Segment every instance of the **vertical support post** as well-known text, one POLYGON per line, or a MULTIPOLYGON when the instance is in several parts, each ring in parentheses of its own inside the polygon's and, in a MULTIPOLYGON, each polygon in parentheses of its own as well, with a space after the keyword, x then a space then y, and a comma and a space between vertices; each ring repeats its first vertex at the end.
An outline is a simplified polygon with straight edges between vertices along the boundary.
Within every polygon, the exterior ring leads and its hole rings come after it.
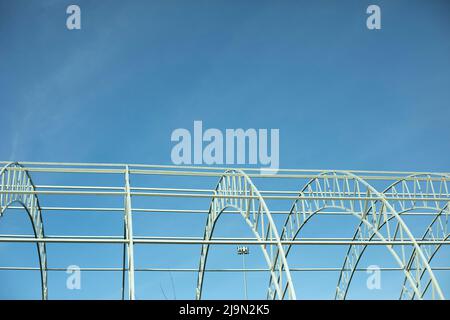
POLYGON ((247 287, 246 271, 245 258, 245 254, 242 255, 243 259, 243 266, 244 272, 243 270, 244 286, 244 294, 245 300, 248 300, 247 287))
POLYGON ((127 243, 128 273, 128 280, 129 300, 135 300, 134 273, 134 252, 133 248, 134 246, 133 237, 132 218, 131 195, 130 187, 129 168, 128 164, 125 169, 125 190, 126 194, 125 197, 125 230, 127 243))
POLYGON ((244 296, 245 300, 248 300, 247 289, 246 269, 245 260, 245 255, 249 254, 249 248, 244 246, 239 246, 238 245, 237 250, 238 255, 242 255, 243 259, 242 260, 243 264, 244 288, 244 296))

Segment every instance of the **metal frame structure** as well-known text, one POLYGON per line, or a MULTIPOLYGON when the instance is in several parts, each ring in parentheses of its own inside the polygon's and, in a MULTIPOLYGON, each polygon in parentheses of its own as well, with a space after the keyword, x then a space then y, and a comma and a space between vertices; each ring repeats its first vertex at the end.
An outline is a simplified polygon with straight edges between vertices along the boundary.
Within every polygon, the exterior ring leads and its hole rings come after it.
MULTIPOLYGON (((135 271, 197 272, 195 299, 201 299, 205 272, 242 272, 242 269, 210 269, 206 267, 210 245, 259 245, 267 267, 244 270, 268 273, 267 299, 297 299, 296 289, 291 272, 322 271, 339 271, 335 299, 345 299, 355 273, 365 269, 358 266, 368 246, 384 246, 399 267, 382 269, 403 271, 404 277, 399 299, 426 299, 429 292, 432 299, 445 299, 444 292, 435 274, 436 270, 450 271, 450 266, 433 267, 432 261, 442 247, 450 243, 448 225, 450 195, 448 188, 450 173, 280 169, 277 174, 263 174, 256 168, 229 168, 192 166, 24 162, 0 162, 0 217, 10 210, 25 209, 32 224, 34 235, 0 235, 0 242, 20 243, 25 242, 35 243, 37 247, 43 299, 48 299, 47 271, 61 271, 65 268, 49 268, 47 262, 46 245, 50 243, 114 243, 123 245, 123 268, 83 268, 87 271, 122 271, 122 299, 135 300, 135 271), (93 213, 114 212, 123 214, 123 237, 111 236, 49 236, 44 233, 43 213, 56 212, 84 211, 93 213), (170 237, 136 236, 133 232, 133 214, 137 213, 200 214, 207 216, 203 237, 170 237), (171 244, 176 245, 201 244, 198 268, 135 268, 134 249, 135 244, 171 244), (326 245, 349 246, 341 267, 329 268, 324 267, 298 268, 288 264, 293 246, 326 245), (353 216, 359 224, 351 238, 302 238, 302 230, 317 215, 353 216), (67 175, 119 175, 123 177, 123 185, 41 185, 33 183, 32 176, 52 173, 67 175), (240 215, 253 234, 253 238, 214 238, 214 230, 222 213, 240 215), (56 199, 73 196, 118 197, 123 198, 123 207, 92 207, 80 205, 45 206, 42 197, 56 199), (133 176, 148 177, 192 177, 209 183, 203 189, 187 187, 132 186, 133 176), (209 201, 209 209, 133 207, 134 198, 160 199, 164 198, 197 199, 209 201), (293 181, 298 186, 296 190, 258 190, 256 180, 271 181, 293 181), (431 218, 419 238, 415 237, 405 221, 406 216, 422 216, 431 218), (269 210, 272 201, 283 201, 287 210, 269 210), (284 225, 275 224, 274 215, 284 215, 284 225), (211 179, 218 181, 214 189, 209 189, 211 179)), ((19 266, 1 266, 0 270, 36 270, 36 268, 19 266)))

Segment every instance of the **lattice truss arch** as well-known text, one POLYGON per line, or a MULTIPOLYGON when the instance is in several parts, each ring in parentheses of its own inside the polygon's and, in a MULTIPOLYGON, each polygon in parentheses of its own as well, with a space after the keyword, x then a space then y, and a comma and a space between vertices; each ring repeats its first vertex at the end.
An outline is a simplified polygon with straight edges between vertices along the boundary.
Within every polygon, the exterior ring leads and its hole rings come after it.
MULTIPOLYGON (((396 185, 401 184, 407 190, 405 183, 409 183, 411 179, 404 179, 394 184, 383 193, 379 192, 364 180, 349 172, 341 172, 327 171, 318 175, 306 184, 295 201, 287 217, 280 236, 281 240, 294 240, 305 225, 313 216, 324 210, 333 208, 349 212, 361 221, 352 240, 371 240, 375 238, 386 243, 386 247, 405 274, 405 279, 402 291, 402 297, 409 286, 413 292, 411 299, 415 296, 422 298, 430 284, 434 293, 440 300, 445 298, 429 264, 440 245, 433 245, 434 250, 425 254, 423 249, 418 245, 412 234, 398 212, 386 198, 387 193, 394 197, 398 195, 396 185), (403 244, 396 247, 389 243, 396 240, 410 240, 414 245, 413 253, 408 262, 406 258, 403 244), (421 286, 420 281, 427 275, 428 282, 425 287, 421 286), (416 266, 416 273, 410 272, 411 266, 416 266)), ((351 245, 345 258, 336 290, 336 299, 345 299, 351 280, 361 256, 367 245, 351 245)), ((446 238, 446 214, 444 220, 442 214, 438 214, 427 229, 425 237, 430 234, 434 227, 439 226, 439 234, 436 230, 434 235, 442 239, 446 238)), ((402 192, 409 195, 409 201, 416 203, 420 194, 415 190, 422 190, 418 181, 423 180, 418 177, 412 181, 418 187, 413 189, 414 193, 402 192)), ((442 179, 439 190, 448 194, 446 180, 442 179)), ((431 190, 434 197, 438 197, 434 187, 427 184, 426 191, 431 190)), ((287 259, 293 245, 287 245, 284 252, 287 259)), ((273 293, 269 289, 267 299, 275 299, 273 293)), ((269 288, 276 279, 271 276, 269 282, 269 288)), ((402 199, 400 206, 404 209, 406 201, 402 199)), ((280 256, 275 254, 275 262, 280 256)), ((429 184, 433 179, 426 179, 429 184)))
MULTIPOLYGON (((388 201, 399 215, 418 209, 435 211, 437 214, 426 229, 422 239, 433 240, 444 240, 448 238, 448 202, 440 200, 428 201, 432 198, 442 199, 444 194, 448 194, 447 175, 417 174, 395 182, 382 192, 385 197, 392 200, 388 201)), ((433 298, 444 299, 443 295, 435 278, 429 271, 431 261, 442 245, 438 244, 424 244, 419 247, 414 246, 413 250, 408 256, 402 245, 398 246, 401 253, 401 265, 404 269, 405 275, 399 299, 422 299, 431 285, 433 298), (421 249, 419 253, 416 248, 421 249), (410 277, 414 282, 409 281, 410 277), (414 272, 410 271, 414 267, 414 272)), ((335 299, 345 299, 352 279, 359 262, 368 245, 350 245, 338 280, 335 299)), ((353 240, 368 238, 372 239, 376 234, 370 231, 361 221, 353 237, 353 240)), ((402 229, 396 228, 391 240, 404 240, 402 229)), ((389 221, 396 216, 388 216, 388 221, 382 221, 377 227, 379 232, 383 227, 389 230, 389 221)), ((373 203, 369 208, 368 213, 373 210, 373 203)))
MULTIPOLYGON (((42 239, 45 237, 41 208, 36 194, 32 193, 36 189, 28 171, 24 170, 14 170, 14 168, 24 168, 22 165, 16 162, 11 162, 3 167, 0 171, 0 191, 8 191, 8 193, 1 193, 0 198, 0 218, 11 205, 18 204, 25 209, 31 222, 35 238, 42 239)), ((47 300, 48 296, 47 277, 47 263, 46 246, 44 242, 38 242, 36 243, 40 267, 41 283, 42 299, 47 300)))
MULTIPOLYGON (((256 239, 261 242, 268 241, 277 241, 277 246, 262 244, 260 246, 272 277, 278 281, 272 281, 269 290, 273 295, 279 299, 283 299, 287 291, 289 299, 296 299, 296 295, 283 247, 280 242, 280 238, 275 223, 263 197, 247 175, 242 170, 227 170, 220 179, 214 191, 214 194, 210 206, 203 238, 205 240, 210 240, 213 234, 216 223, 222 212, 229 208, 233 208, 239 211, 247 224, 251 229, 256 239)), ((201 299, 204 277, 205 268, 209 249, 209 244, 207 243, 202 245, 199 267, 196 295, 196 300, 201 299)))

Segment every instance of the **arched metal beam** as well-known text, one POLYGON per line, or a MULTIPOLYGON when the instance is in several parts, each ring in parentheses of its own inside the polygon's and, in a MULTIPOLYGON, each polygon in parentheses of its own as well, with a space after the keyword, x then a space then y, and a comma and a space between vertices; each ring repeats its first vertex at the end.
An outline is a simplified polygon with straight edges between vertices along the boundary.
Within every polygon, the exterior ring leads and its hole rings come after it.
MULTIPOLYGON (((205 240, 210 240, 213 234, 216 223, 221 213, 228 208, 233 208, 239 211, 247 224, 251 229, 255 237, 259 241, 269 240, 276 241, 276 248, 279 258, 278 263, 274 263, 273 248, 267 249, 267 244, 261 244, 260 246, 270 271, 271 277, 277 277, 278 281, 273 283, 269 289, 279 300, 284 298, 281 288, 284 280, 289 299, 296 299, 296 295, 282 244, 270 212, 263 198, 248 176, 242 170, 227 170, 220 179, 215 189, 213 198, 211 202, 208 215, 203 238, 205 240), (239 198, 234 196, 242 196, 239 198)), ((197 300, 201 299, 204 279, 204 274, 209 248, 209 244, 203 244, 202 246, 198 272, 196 295, 197 300)))
MULTIPOLYGON (((402 200, 394 201, 389 201, 393 208, 401 215, 402 213, 417 209, 431 209, 437 211, 442 210, 442 201, 416 201, 407 199, 427 198, 432 193, 436 199, 437 195, 433 183, 436 179, 431 179, 431 175, 427 174, 410 175, 407 178, 396 181, 383 191, 383 195, 387 196, 392 199, 398 197, 400 192, 402 195, 402 200), (420 186, 425 181, 426 187, 420 186), (424 180, 423 177, 430 178, 424 180)), ((417 254, 415 246, 407 264, 403 245, 401 248, 402 263, 405 269, 405 279, 402 288, 402 293, 408 289, 412 291, 410 295, 422 298, 425 293, 424 287, 420 285, 421 277, 416 273, 411 275, 411 265, 414 264, 419 269, 419 274, 427 272, 429 265, 429 260, 425 255, 421 259, 417 254), (407 281, 408 273, 415 282, 413 286, 411 281, 407 281)), ((342 267, 336 288, 335 299, 345 299, 356 269, 361 258, 368 245, 350 245, 342 267)), ((445 190, 448 195, 447 183, 447 176, 439 175, 440 181, 440 194, 445 190)), ((431 272, 431 283, 433 288, 437 289, 438 298, 444 298, 437 281, 431 272)), ((353 240, 361 239, 365 230, 361 222, 353 236, 353 240)), ((396 240, 397 236, 403 238, 402 230, 395 229, 392 240, 396 240)), ((382 229, 392 219, 390 219, 378 225, 378 230, 382 229)), ((374 238, 374 234, 369 234, 370 238, 374 238)), ((369 210, 373 209, 370 206, 369 210)))
MULTIPOLYGON (((435 217, 426 229, 425 233, 423 234, 422 239, 439 239, 446 240, 450 237, 450 233, 448 229, 448 219, 450 214, 449 209, 449 204, 447 204, 435 217)), ((428 260, 429 264, 442 246, 442 244, 432 244, 430 245, 422 245, 423 250, 428 260)), ((414 299, 416 295, 413 291, 411 294, 407 287, 408 283, 404 278, 402 289, 400 295, 400 299, 414 299)), ((416 253, 414 249, 410 256, 407 267, 409 271, 414 267, 414 257, 416 253)), ((426 283, 423 287, 422 296, 426 293, 431 283, 431 279, 428 279, 426 283)), ((420 273, 419 279, 421 282, 425 274, 423 270, 420 273)))
MULTIPOLYGON (((408 228, 394 208, 387 202, 383 195, 362 179, 349 172, 339 172, 340 178, 336 172, 324 172, 309 181, 300 193, 298 198, 294 203, 284 225, 281 235, 281 240, 290 240, 295 239, 301 227, 316 213, 327 208, 338 208, 346 211, 352 214, 361 220, 362 234, 367 239, 375 236, 382 241, 386 243, 386 247, 390 252, 402 269, 404 265, 401 258, 401 254, 397 253, 389 244, 392 238, 389 230, 393 229, 401 233, 401 239, 407 239, 411 241, 417 249, 418 257, 423 263, 427 271, 432 279, 438 293, 443 297, 441 290, 421 250, 408 228), (378 230, 378 226, 383 222, 388 224, 388 233, 384 235, 378 230), (361 194, 365 194, 365 199, 357 200, 345 200, 345 197, 351 196, 357 199, 361 194), (320 199, 313 200, 305 198, 303 193, 313 194, 320 199), (382 201, 368 200, 366 198, 374 195, 382 201), (327 194, 334 194, 333 199, 327 199, 327 194), (341 199, 336 199, 336 195, 344 197, 341 199), (392 226, 391 220, 396 224, 392 226), (368 212, 372 212, 369 216, 368 212)), ((405 275, 410 283, 414 284, 414 281, 409 273, 405 271, 405 275)), ((268 298, 273 298, 273 295, 269 291, 268 298)), ((275 280, 271 276, 270 283, 275 280)), ((289 247, 285 252, 289 252, 289 247)))
MULTIPOLYGON (((283 240, 295 240, 300 232, 309 220, 314 216, 324 210, 332 208, 341 210, 349 213, 355 215, 354 210, 350 210, 343 205, 346 200, 330 200, 326 198, 326 194, 341 194, 345 196, 360 194, 359 184, 355 184, 354 190, 350 190, 349 176, 342 176, 342 172, 332 171, 324 171, 308 181, 302 189, 293 204, 285 222, 280 237, 283 240), (338 182, 330 185, 330 175, 332 181, 340 177, 345 177, 345 184, 341 193, 338 182), (323 199, 316 199, 312 200, 304 198, 305 194, 310 195, 318 195, 323 197, 323 199)), ((288 245, 286 249, 286 256, 287 258, 293 245, 288 245)), ((273 299, 273 295, 268 292, 267 299, 273 299)), ((270 277, 269 284, 274 280, 270 277)), ((353 209, 353 201, 351 204, 353 209)))
MULTIPOLYGON (((32 225, 33 231, 36 238, 44 238, 44 229, 40 205, 36 194, 14 193, 14 191, 35 191, 36 189, 28 172, 22 165, 16 162, 11 162, 4 166, 0 171, 0 190, 9 192, 0 195, 0 218, 12 203, 19 203, 27 212, 29 218, 32 225)), ((48 296, 47 277, 47 269, 46 246, 43 242, 36 243, 39 259, 41 279, 42 299, 47 300, 48 296)))

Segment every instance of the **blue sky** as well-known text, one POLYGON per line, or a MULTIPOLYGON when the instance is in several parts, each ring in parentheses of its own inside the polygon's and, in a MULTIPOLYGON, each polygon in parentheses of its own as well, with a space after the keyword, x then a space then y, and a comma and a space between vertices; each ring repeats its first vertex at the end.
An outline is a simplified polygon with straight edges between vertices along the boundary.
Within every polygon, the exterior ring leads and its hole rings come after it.
MULTIPOLYGON (((103 162, 170 164, 171 132, 178 127, 192 129, 194 120, 202 120, 205 128, 280 128, 280 166, 284 168, 315 168, 430 171, 448 171, 449 162, 450 114, 450 5, 445 1, 177 1, 76 1, 82 11, 82 30, 68 31, 65 26, 67 6, 74 1, 0 1, 0 118, 2 137, 0 147, 0 160, 38 161, 103 162), (366 28, 366 7, 371 4, 379 4, 382 14, 382 30, 371 31, 366 28)), ((52 275, 54 298, 117 298, 117 275, 87 275, 87 288, 78 293, 64 289, 65 273, 52 275)), ((170 297, 170 280, 166 274, 142 277, 139 296, 162 299, 159 280, 170 297)), ((72 231, 62 218, 49 218, 49 230, 77 233, 80 228, 88 233, 96 231, 88 217, 80 223, 73 215, 72 231)), ((193 298, 195 275, 175 275, 178 297, 193 298)), ((27 230, 26 217, 6 217, 0 230, 27 230)), ((39 289, 0 291, 0 297, 39 297, 39 289)), ((183 221, 173 230, 183 232, 183 224, 192 223, 191 234, 200 236, 204 217, 183 221)), ((108 248, 98 262, 120 261, 121 252, 108 248)), ((113 217, 102 223, 106 232, 118 232, 121 218, 113 217)), ((68 265, 64 249, 55 246, 55 264, 68 265)), ((93 252, 82 247, 74 250, 82 264, 93 252)), ((234 282, 220 279, 215 282, 224 286, 241 285, 241 275, 236 275, 234 282)), ((335 275, 318 275, 332 290, 335 275)), ((225 292, 230 296, 234 289, 210 289, 213 298, 225 292)), ((189 256, 177 262, 195 267, 197 259, 189 256)), ((314 297, 330 296, 311 284, 314 297)), ((9 277, 11 286, 24 275, 11 272, 9 277)), ((27 280, 38 283, 37 273, 29 273, 27 280)), ((151 223, 165 225, 165 218, 161 216, 151 223)), ((251 275, 256 283, 268 275, 251 275)), ((166 250, 156 249, 159 255, 166 250)))

